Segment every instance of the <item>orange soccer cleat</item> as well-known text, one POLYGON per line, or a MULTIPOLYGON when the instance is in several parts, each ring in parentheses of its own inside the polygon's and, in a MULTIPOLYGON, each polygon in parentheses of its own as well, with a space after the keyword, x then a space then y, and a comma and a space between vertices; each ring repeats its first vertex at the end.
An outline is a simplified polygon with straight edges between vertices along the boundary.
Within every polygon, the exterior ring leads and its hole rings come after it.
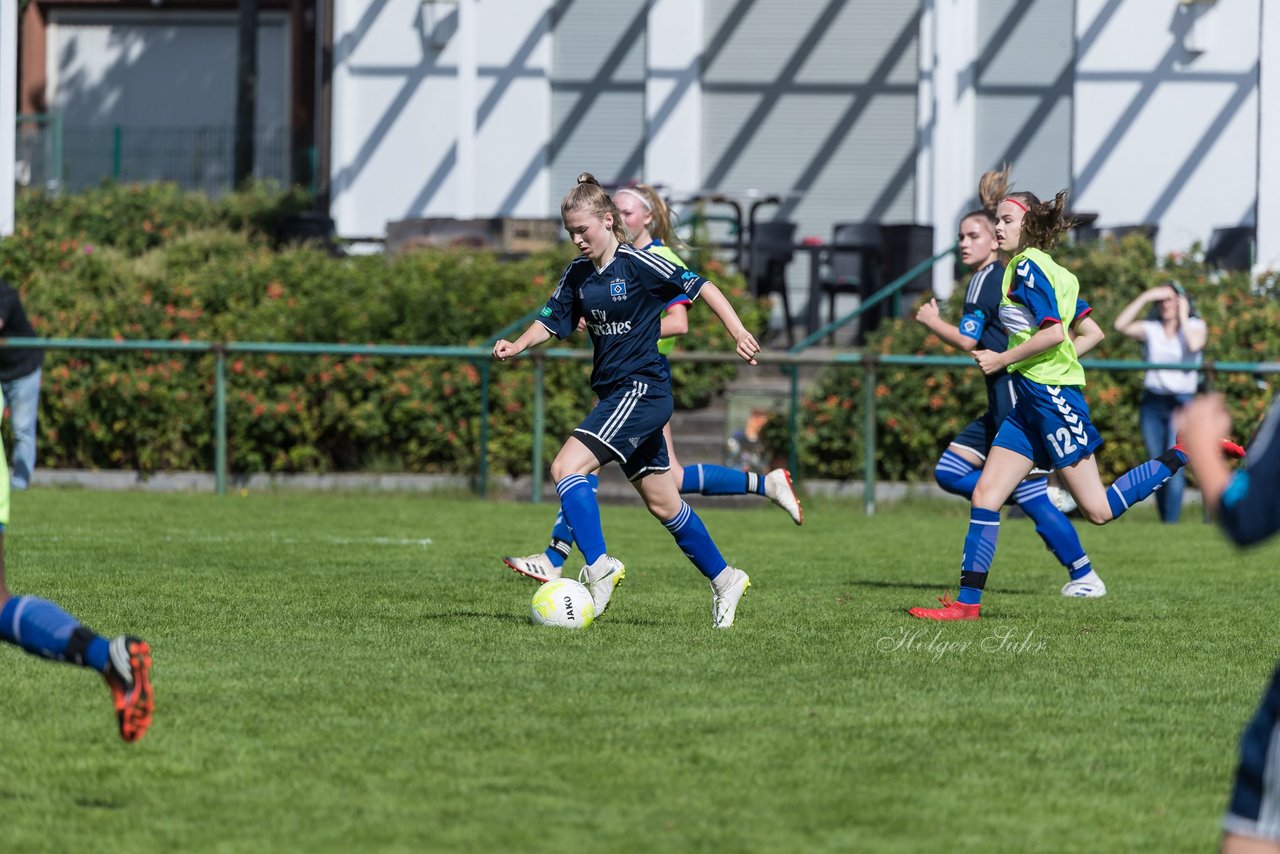
POLYGON ((119 636, 110 641, 109 663, 105 676, 112 693, 122 738, 127 742, 135 742, 141 739, 151 724, 154 705, 154 698, 150 680, 151 650, 147 642, 135 637, 119 636))

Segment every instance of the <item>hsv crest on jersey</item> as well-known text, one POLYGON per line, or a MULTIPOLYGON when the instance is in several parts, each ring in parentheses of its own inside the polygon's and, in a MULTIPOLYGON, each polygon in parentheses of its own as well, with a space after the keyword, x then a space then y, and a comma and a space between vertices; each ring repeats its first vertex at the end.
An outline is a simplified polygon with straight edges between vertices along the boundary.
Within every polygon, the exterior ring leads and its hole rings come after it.
POLYGON ((967 318, 962 322, 962 332, 971 337, 975 337, 978 332, 978 325, 975 319, 967 318))
POLYGON ((615 302, 627 300, 626 280, 618 278, 612 281, 609 286, 611 297, 615 302))

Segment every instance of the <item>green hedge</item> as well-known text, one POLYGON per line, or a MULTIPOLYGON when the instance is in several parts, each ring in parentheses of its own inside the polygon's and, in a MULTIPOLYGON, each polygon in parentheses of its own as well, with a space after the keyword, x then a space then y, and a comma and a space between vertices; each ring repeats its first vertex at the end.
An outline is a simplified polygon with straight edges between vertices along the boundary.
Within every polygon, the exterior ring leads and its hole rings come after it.
MULTIPOLYGON (((20 289, 37 329, 46 337, 454 345, 476 345, 545 301, 573 250, 567 245, 515 260, 476 250, 423 250, 396 256, 331 257, 322 247, 274 245, 275 223, 302 208, 301 197, 259 189, 214 201, 164 185, 104 186, 77 197, 21 196, 15 238, 0 241, 0 272, 20 289)), ((228 431, 231 469, 239 473, 364 470, 473 472, 477 464, 481 370, 489 364, 446 360, 252 355, 229 363, 228 431)), ((170 353, 91 353, 48 352, 40 416, 42 467, 105 467, 150 470, 212 468, 213 357, 170 353)), ((490 470, 518 474, 530 470, 532 366, 525 362, 492 367, 490 470)), ((567 435, 591 403, 584 364, 548 363, 547 427, 552 437, 567 435)), ((737 368, 686 363, 676 366, 677 406, 695 406, 719 392, 737 368)), ((742 279, 714 268, 707 271, 734 301, 749 328, 762 329, 766 305, 745 298, 742 279)), ((731 349, 731 343, 714 317, 700 306, 682 347, 731 349)))
MULTIPOLYGON (((1280 350, 1280 304, 1274 297, 1278 283, 1273 276, 1256 283, 1246 274, 1208 274, 1197 246, 1190 254, 1170 256, 1159 265, 1148 240, 1131 235, 1122 240, 1064 248, 1057 257, 1080 278, 1082 295, 1094 308, 1094 317, 1109 336, 1088 358, 1140 360, 1141 343, 1113 331, 1112 324, 1126 302, 1170 274, 1183 282, 1209 326, 1208 360, 1252 362, 1273 361, 1280 350)), ((879 368, 876 391, 876 473, 881 480, 928 480, 939 454, 960 429, 984 411, 985 384, 977 367, 957 368, 879 368)), ((805 476, 842 479, 863 478, 863 418, 861 408, 861 368, 852 366, 823 370, 801 404, 798 445, 800 467, 805 476)), ((1104 480, 1109 480, 1147 457, 1137 425, 1143 375, 1139 372, 1090 370, 1085 393, 1095 422, 1106 443, 1097 455, 1104 480)), ((1257 377, 1236 374, 1213 377, 1214 388, 1226 394, 1241 438, 1247 438, 1265 411, 1273 391, 1257 377)), ((884 324, 872 337, 868 349, 879 354, 963 355, 948 347, 915 320, 911 317, 884 324)), ((763 432, 765 444, 778 459, 787 457, 790 438, 785 414, 770 419, 763 432)), ((944 312, 953 323, 960 315, 964 289, 957 287, 944 312)))

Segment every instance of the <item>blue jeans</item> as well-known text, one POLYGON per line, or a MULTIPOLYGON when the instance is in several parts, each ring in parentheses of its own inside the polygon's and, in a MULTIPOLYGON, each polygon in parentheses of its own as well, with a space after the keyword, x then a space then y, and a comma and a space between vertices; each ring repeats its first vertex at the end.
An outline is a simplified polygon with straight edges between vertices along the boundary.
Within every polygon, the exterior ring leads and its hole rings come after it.
MULTIPOLYGON (((1140 427, 1148 456, 1153 458, 1169 449, 1176 441, 1173 420, 1174 413, 1192 399, 1193 395, 1173 395, 1144 391, 1140 406, 1140 427)), ((1180 469, 1155 494, 1158 511, 1161 519, 1167 523, 1175 523, 1179 521, 1186 478, 1180 469)))
POLYGON ((9 409, 14 440, 11 485, 13 489, 27 489, 36 461, 37 417, 42 370, 38 368, 31 374, 0 384, 4 399, 9 409))

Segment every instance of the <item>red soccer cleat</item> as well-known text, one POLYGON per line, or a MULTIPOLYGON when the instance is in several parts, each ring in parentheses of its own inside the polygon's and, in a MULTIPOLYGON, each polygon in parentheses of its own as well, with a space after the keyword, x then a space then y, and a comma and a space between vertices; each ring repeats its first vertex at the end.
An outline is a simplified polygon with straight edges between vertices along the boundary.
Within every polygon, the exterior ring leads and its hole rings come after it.
POLYGON ((965 604, 949 599, 946 594, 937 598, 943 607, 939 608, 912 608, 907 611, 910 615, 917 618, 941 621, 958 620, 974 621, 979 619, 980 604, 965 604))
MULTIPOLYGON (((1224 456, 1234 459, 1241 459, 1246 456, 1246 452, 1245 448, 1229 439, 1222 439, 1220 443, 1224 456)), ((1171 447, 1185 456, 1189 456, 1183 444, 1179 441, 1171 447)))

